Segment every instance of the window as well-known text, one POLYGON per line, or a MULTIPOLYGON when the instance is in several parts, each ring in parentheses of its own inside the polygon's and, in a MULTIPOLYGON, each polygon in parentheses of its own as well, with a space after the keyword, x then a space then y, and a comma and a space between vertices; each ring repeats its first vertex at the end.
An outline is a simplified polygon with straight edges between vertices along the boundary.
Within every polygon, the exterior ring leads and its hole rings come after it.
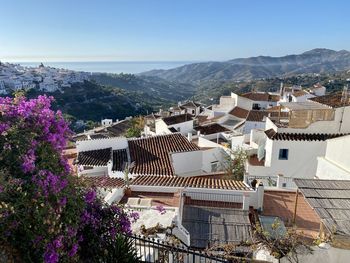
POLYGON ((213 161, 215 162, 211 162, 211 172, 217 172, 218 168, 218 161, 213 161))
POLYGON ((288 160, 288 156, 289 150, 287 149, 280 149, 279 152, 279 160, 288 160))
POLYGON ((253 103, 252 108, 254 110, 260 110, 261 108, 259 104, 257 103, 253 103))
POLYGON ((286 183, 282 183, 282 187, 285 188, 287 187, 287 184, 286 183))
POLYGON ((179 127, 175 129, 179 132, 181 131, 181 128, 179 127))

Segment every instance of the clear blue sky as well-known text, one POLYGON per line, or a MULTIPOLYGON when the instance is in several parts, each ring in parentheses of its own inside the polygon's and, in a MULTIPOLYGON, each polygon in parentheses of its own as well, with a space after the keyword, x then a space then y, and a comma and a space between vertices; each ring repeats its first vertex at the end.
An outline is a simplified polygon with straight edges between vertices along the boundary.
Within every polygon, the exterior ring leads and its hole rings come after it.
POLYGON ((109 0, 0 0, 0 60, 9 61, 102 61, 106 60, 123 61, 162 61, 177 60, 181 61, 206 60, 225 60, 233 58, 260 55, 276 56, 302 52, 317 47, 323 47, 337 50, 344 49, 350 50, 350 1, 296 0, 257 0, 253 1, 243 0, 109 0))

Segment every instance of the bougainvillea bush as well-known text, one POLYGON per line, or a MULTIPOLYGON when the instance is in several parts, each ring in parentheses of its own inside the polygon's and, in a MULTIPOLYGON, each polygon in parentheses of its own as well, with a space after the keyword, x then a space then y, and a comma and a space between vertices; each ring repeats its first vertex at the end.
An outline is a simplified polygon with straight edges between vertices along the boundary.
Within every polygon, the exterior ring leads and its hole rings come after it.
POLYGON ((134 251, 129 240, 121 234, 130 232, 130 218, 119 206, 108 206, 96 197, 96 190, 82 186, 75 177, 71 175, 69 166, 62 153, 70 133, 68 126, 62 116, 61 112, 51 110, 52 97, 42 96, 29 100, 20 95, 13 98, 0 98, 0 243, 2 247, 10 248, 18 254, 22 262, 137 262, 134 251))

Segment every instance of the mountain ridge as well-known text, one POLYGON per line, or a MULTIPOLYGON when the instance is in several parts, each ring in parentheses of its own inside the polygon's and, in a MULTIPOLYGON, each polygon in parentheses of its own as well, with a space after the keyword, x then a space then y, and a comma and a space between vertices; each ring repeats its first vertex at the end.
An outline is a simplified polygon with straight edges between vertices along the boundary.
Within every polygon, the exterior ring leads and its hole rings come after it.
POLYGON ((265 78, 289 76, 294 75, 308 73, 317 73, 342 71, 350 69, 350 51, 342 50, 337 51, 323 48, 316 48, 296 55, 294 54, 278 57, 266 56, 260 56, 244 58, 237 58, 222 62, 213 61, 188 64, 183 66, 167 70, 155 70, 144 72, 138 75, 159 77, 171 81, 175 81, 185 83, 197 84, 206 81, 242 81, 265 78))

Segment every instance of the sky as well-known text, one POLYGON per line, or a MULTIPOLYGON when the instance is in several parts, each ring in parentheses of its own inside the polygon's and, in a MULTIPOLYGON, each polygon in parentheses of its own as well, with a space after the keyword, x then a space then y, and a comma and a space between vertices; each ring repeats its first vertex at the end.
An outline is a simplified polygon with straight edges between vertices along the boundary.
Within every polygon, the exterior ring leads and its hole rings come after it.
POLYGON ((317 0, 179 0, 63 0, 56 1, 45 0, 0 0, 0 60, 12 62, 19 61, 187 61, 221 61, 239 57, 247 57, 261 55, 280 56, 290 54, 296 54, 319 47, 337 50, 345 49, 350 51, 350 17, 349 13, 350 1, 332 0, 327 1, 317 0))

